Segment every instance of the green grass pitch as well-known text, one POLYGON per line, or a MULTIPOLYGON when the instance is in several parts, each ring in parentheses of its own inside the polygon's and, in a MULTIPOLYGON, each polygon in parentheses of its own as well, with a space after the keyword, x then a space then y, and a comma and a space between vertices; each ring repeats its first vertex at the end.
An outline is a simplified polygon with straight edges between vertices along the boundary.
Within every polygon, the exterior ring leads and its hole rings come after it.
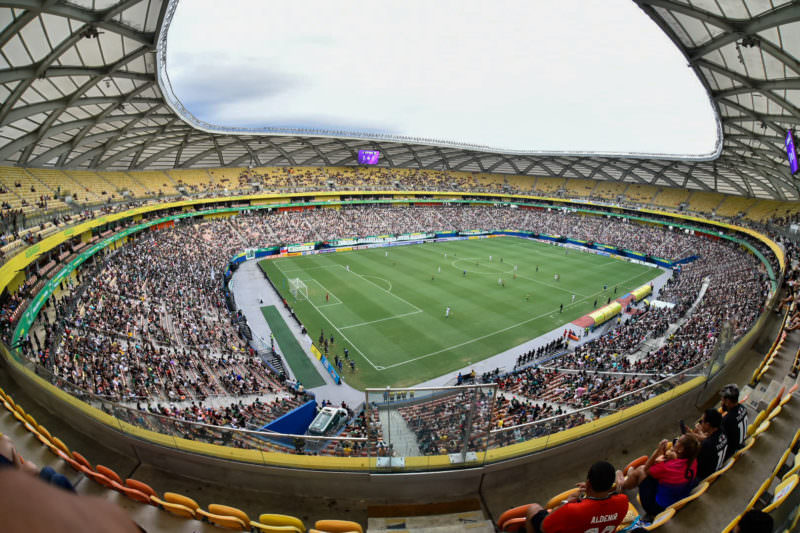
POLYGON ((356 388, 413 385, 483 360, 561 326, 595 309, 595 300, 598 307, 659 276, 659 269, 515 237, 495 238, 434 243, 264 260, 259 264, 298 315, 316 344, 321 330, 336 340, 328 354, 342 356, 345 346, 357 364, 355 373, 346 367, 343 373, 344 380, 356 388), (287 283, 290 278, 300 278, 308 287, 308 299, 292 297, 287 283), (444 317, 447 306, 451 308, 451 317, 444 317))

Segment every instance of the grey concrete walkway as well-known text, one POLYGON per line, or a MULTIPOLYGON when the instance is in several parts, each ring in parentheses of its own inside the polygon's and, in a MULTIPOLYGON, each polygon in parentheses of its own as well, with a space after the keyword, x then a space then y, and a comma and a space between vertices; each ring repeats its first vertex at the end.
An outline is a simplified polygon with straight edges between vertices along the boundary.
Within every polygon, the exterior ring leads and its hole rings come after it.
MULTIPOLYGON (((302 334, 300 327, 284 306, 280 297, 265 279, 256 259, 242 263, 232 277, 229 287, 234 295, 237 307, 241 309, 246 318, 255 339, 265 347, 269 347, 270 328, 261 311, 261 306, 274 305, 305 352, 325 381, 325 385, 309 389, 320 400, 328 400, 338 405, 343 401, 352 409, 356 410, 365 400, 364 393, 346 384, 336 385, 328 372, 310 351, 312 340, 307 334, 302 334)), ((284 361, 285 368, 291 372, 288 364, 284 361)))

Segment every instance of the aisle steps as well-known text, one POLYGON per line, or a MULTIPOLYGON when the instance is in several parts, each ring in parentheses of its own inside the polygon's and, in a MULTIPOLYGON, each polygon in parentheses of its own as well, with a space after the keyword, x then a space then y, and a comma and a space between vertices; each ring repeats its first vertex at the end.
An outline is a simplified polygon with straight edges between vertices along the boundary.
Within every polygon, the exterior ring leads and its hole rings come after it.
POLYGON ((494 533, 495 529, 491 521, 486 519, 481 510, 467 512, 420 516, 377 518, 369 518, 367 533, 455 533, 466 531, 473 533, 494 533))

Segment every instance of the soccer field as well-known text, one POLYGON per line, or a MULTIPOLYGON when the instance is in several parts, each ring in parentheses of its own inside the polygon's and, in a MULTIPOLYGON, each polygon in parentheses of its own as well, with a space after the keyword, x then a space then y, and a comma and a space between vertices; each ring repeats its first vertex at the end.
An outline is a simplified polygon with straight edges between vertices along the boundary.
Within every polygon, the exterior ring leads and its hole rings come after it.
POLYGON ((264 260, 259 263, 308 330, 316 344, 322 331, 336 340, 328 354, 342 356, 345 347, 356 362, 356 371, 343 370, 344 381, 357 388, 412 385, 469 365, 506 350, 574 320, 611 300, 659 276, 659 269, 514 237, 495 238, 434 243, 264 260), (307 287, 308 299, 290 295, 288 279, 300 278, 307 287), (446 307, 451 309, 450 317, 445 317, 446 307))

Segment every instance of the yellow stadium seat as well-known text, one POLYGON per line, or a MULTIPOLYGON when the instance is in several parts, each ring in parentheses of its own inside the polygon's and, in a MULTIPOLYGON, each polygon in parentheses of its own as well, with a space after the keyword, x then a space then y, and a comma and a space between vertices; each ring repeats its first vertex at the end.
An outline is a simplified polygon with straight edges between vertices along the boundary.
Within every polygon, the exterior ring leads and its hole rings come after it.
POLYGON ((705 481, 711 484, 718 478, 733 466, 736 461, 736 457, 734 456, 729 459, 720 469, 714 472, 707 477, 705 481))
POLYGON ((789 449, 796 453, 799 451, 795 449, 797 445, 798 441, 800 441, 800 429, 798 429, 795 434, 789 446, 789 449))
POLYGON ((568 499, 569 497, 576 496, 580 493, 580 489, 576 487, 563 492, 551 498, 547 503, 545 507, 546 509, 551 510, 561 505, 563 501, 568 499))
POLYGON ((796 384, 791 387, 779 402, 779 406, 783 406, 790 401, 793 397, 793 395, 797 390, 800 385, 796 384))
POLYGON ((673 508, 669 508, 664 511, 656 516, 651 524, 644 526, 645 531, 650 531, 654 530, 670 521, 677 511, 673 508))
POLYGON ((696 487, 692 491, 690 495, 670 505, 669 508, 674 508, 676 511, 679 510, 692 501, 698 498, 704 494, 707 490, 710 484, 708 481, 703 481, 696 487))
POLYGON ((229 529, 246 531, 250 529, 250 520, 247 514, 239 509, 230 506, 217 504, 210 504, 207 512, 201 509, 196 510, 197 515, 218 526, 229 529))
POLYGON ((258 532, 265 533, 301 533, 301 530, 293 526, 275 526, 264 524, 259 522, 251 521, 250 525, 252 529, 258 532))
POLYGON ((73 455, 72 454, 67 446, 57 437, 53 437, 52 442, 55 446, 66 454, 71 457, 73 455))
POLYGON ((199 505, 192 499, 177 493, 168 492, 163 494, 163 500, 151 495, 151 501, 159 506, 166 511, 177 516, 188 518, 196 518, 196 514, 199 509, 199 505))
POLYGON ((258 522, 263 525, 267 525, 275 527, 282 527, 287 526, 295 528, 300 533, 305 533, 306 529, 304 523, 298 518, 293 516, 280 514, 264 513, 259 516, 258 522))
POLYGON ((734 455, 734 459, 738 459, 742 455, 746 453, 755 443, 755 439, 750 436, 745 442, 742 448, 739 449, 734 455))
POLYGON ((721 533, 731 533, 735 528, 742 516, 741 513, 740 515, 736 516, 721 533))
POLYGON ((770 421, 781 413, 782 409, 783 408, 779 405, 773 409, 767 417, 768 418, 765 419, 770 421))
POLYGON ((38 425, 36 429, 38 434, 37 438, 44 444, 46 445, 52 442, 52 437, 48 430, 42 425, 38 425))
POLYGON ((767 415, 766 411, 760 411, 752 423, 748 426, 747 433, 748 436, 752 436, 753 433, 760 425, 765 419, 767 415))
POLYGON ((772 398, 770 402, 765 410, 768 416, 774 410, 779 403, 785 391, 785 387, 783 387, 776 396, 772 398))
POLYGON ((753 433, 752 437, 756 438, 757 437, 768 430, 771 424, 771 421, 763 421, 753 433))
POLYGON ((210 523, 223 528, 238 531, 250 531, 250 522, 246 523, 237 517, 228 515, 219 515, 207 512, 198 509, 197 514, 210 523))
POLYGON ((639 514, 635 506, 629 501, 628 511, 625 517, 620 525, 618 526, 617 531, 624 529, 632 524, 639 516, 639 514))
POLYGON ((784 502, 797 486, 799 479, 797 474, 793 474, 779 484, 775 489, 773 498, 770 504, 763 509, 763 512, 769 513, 780 506, 784 502))
POLYGON ((497 525, 500 531, 504 531, 514 532, 525 528, 525 518, 529 505, 524 505, 509 509, 502 513, 497 522, 497 525))

